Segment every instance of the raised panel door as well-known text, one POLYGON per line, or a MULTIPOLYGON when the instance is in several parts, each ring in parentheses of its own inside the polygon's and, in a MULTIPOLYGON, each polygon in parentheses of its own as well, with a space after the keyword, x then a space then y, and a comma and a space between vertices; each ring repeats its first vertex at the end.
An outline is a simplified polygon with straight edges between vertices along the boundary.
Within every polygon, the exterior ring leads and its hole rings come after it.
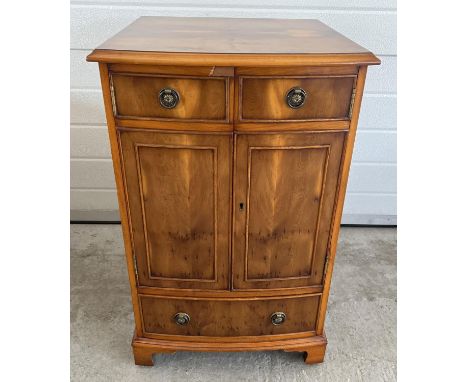
POLYGON ((236 137, 236 153, 234 194, 233 285, 235 289, 282 288, 321 285, 326 256, 329 246, 329 237, 334 209, 345 132, 321 132, 317 133, 241 134, 236 137))
POLYGON ((124 130, 120 132, 120 138, 133 247, 138 275, 138 285, 143 286, 200 289, 228 289, 229 238, 230 216, 232 138, 230 134, 226 135, 193 134, 149 132, 124 130))

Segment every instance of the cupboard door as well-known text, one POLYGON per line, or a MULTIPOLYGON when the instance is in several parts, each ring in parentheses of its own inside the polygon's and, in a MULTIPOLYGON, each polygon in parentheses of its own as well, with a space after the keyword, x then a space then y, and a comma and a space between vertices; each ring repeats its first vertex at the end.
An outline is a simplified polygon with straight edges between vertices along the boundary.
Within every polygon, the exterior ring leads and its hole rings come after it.
POLYGON ((318 133, 246 134, 236 136, 236 153, 234 194, 233 285, 235 289, 284 288, 318 285, 322 284, 323 273, 336 196, 342 151, 346 132, 322 132, 318 133))
POLYGON ((131 225, 133 247, 138 275, 138 285, 143 286, 200 289, 228 289, 228 280, 231 178, 232 135, 187 134, 133 131, 126 130, 120 132, 120 136, 129 218, 131 225))

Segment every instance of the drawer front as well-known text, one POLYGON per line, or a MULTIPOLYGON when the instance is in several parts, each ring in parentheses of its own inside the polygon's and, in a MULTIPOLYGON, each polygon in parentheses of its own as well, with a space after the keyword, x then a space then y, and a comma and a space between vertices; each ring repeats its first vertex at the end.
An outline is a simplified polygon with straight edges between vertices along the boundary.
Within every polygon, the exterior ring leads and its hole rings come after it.
POLYGON ((349 120, 349 113, 356 75, 344 75, 344 76, 267 78, 259 77, 240 77, 241 98, 239 116, 240 121, 275 121, 314 120, 349 120))
POLYGON ((145 295, 139 295, 143 319, 144 333, 156 335, 161 334, 192 336, 214 336, 218 337, 235 336, 254 336, 306 332, 315 331, 317 313, 320 295, 309 295, 298 297, 280 298, 244 299, 221 300, 208 299, 168 298, 145 295), (281 322, 283 317, 281 313, 285 315, 283 323, 281 322))
POLYGON ((222 122, 228 122, 228 79, 223 77, 212 78, 194 77, 171 77, 143 74, 134 74, 114 73, 111 75, 112 81, 114 112, 116 116, 121 118, 140 119, 187 120, 222 122))

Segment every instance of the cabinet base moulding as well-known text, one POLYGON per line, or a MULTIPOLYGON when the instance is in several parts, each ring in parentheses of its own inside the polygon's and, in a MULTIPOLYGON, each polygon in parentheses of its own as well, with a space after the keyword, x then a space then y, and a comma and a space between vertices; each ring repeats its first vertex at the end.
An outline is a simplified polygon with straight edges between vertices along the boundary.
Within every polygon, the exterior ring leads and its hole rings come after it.
POLYGON ((162 353, 174 353, 178 351, 223 352, 257 351, 280 350, 291 352, 304 352, 304 362, 307 364, 321 363, 324 359, 327 342, 326 335, 305 338, 273 341, 247 342, 206 342, 184 341, 172 341, 142 338, 134 336, 132 342, 132 346, 136 365, 147 366, 153 366, 153 354, 162 353))

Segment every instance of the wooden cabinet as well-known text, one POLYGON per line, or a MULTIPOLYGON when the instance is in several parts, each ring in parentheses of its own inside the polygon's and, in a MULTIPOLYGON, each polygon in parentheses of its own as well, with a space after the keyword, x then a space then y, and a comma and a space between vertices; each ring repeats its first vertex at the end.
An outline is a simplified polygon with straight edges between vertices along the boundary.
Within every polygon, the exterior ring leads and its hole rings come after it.
POLYGON ((367 67, 380 62, 373 54, 316 20, 207 19, 143 17, 88 55, 88 60, 99 62, 102 86, 119 201, 135 319, 135 334, 132 343, 136 364, 152 365, 152 353, 182 351, 238 351, 279 349, 304 352, 306 363, 322 362, 326 346, 324 323, 346 186, 367 67))

